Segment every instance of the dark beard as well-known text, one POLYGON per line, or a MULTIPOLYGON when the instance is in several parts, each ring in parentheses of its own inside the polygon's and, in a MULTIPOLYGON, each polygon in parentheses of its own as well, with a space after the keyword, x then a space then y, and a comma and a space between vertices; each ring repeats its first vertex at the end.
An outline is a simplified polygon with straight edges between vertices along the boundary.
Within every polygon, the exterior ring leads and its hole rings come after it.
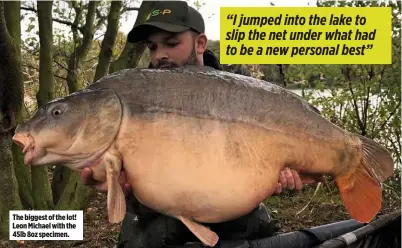
MULTIPOLYGON (((152 65, 152 68, 158 68, 156 69, 165 68, 170 68, 179 67, 179 65, 177 63, 168 61, 169 60, 162 60, 158 61, 156 66, 152 65)), ((193 47, 192 51, 190 55, 187 59, 183 66, 188 65, 198 65, 198 63, 196 57, 195 47, 193 45, 193 47)))

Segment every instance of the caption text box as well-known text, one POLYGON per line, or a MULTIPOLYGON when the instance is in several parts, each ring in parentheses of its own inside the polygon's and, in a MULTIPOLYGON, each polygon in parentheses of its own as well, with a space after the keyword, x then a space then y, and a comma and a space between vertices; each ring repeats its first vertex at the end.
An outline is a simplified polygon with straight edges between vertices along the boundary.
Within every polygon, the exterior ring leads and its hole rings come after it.
POLYGON ((9 239, 12 240, 83 240, 83 211, 36 211, 9 211, 9 239))

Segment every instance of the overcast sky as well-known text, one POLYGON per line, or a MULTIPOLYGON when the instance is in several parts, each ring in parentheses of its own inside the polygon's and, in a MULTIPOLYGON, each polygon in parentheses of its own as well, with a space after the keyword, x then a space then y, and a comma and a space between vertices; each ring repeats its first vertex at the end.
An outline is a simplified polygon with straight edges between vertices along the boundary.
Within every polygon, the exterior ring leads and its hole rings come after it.
MULTIPOLYGON (((200 8, 200 12, 203 16, 205 21, 206 29, 206 34, 208 39, 215 40, 219 40, 220 36, 220 7, 231 7, 246 6, 251 7, 255 6, 266 7, 270 6, 270 0, 200 0, 206 4, 200 8)), ((286 6, 310 6, 315 6, 315 0, 271 0, 275 5, 279 7, 286 6)), ((137 14, 136 12, 132 12, 129 19, 123 23, 120 29, 123 32, 127 34, 130 30, 134 24, 137 14)), ((190 3, 194 1, 190 0, 190 3)))

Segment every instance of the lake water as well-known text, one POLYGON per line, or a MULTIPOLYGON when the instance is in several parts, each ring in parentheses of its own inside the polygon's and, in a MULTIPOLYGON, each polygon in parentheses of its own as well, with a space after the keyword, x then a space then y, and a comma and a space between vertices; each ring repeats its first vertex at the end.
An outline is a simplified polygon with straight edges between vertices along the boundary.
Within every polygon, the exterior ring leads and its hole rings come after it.
POLYGON ((289 90, 294 93, 295 93, 300 96, 302 96, 302 90, 300 89, 291 89, 293 90, 289 90))
MULTIPOLYGON (((331 95, 331 91, 329 90, 325 90, 322 92, 318 90, 317 89, 314 93, 315 96, 323 96, 330 97, 331 95)), ((292 90, 288 90, 290 91, 297 94, 297 95, 302 96, 302 89, 290 89, 292 90)), ((313 91, 310 89, 304 89, 305 93, 313 91)))
MULTIPOLYGON (((331 98, 332 96, 332 94, 330 90, 318 91, 320 90, 315 90, 313 94, 314 97, 326 97, 331 98)), ((370 100, 370 105, 373 109, 374 108, 379 104, 381 104, 381 101, 383 101, 386 99, 377 99, 379 98, 375 95, 370 95, 369 102, 370 100)), ((302 96, 302 90, 300 89, 292 89, 288 91, 290 91, 300 96, 302 96)), ((348 107, 352 108, 354 107, 350 104, 352 103, 350 101, 348 105, 345 104, 341 107, 343 108, 348 107)), ((305 89, 305 93, 313 91, 310 89, 305 89)), ((361 110, 360 102, 358 102, 358 108, 361 110)), ((321 110, 321 106, 314 106, 316 107, 321 110)), ((381 97, 384 98, 384 95, 381 97)))

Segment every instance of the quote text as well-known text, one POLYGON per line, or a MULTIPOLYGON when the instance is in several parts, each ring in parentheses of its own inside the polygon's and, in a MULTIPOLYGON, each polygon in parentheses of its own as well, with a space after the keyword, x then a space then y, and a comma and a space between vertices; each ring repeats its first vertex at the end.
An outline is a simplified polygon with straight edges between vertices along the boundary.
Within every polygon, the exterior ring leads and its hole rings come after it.
POLYGON ((341 64, 345 63, 354 64, 391 64, 391 9, 386 7, 368 8, 353 7, 293 8, 275 8, 271 7, 261 8, 248 8, 226 7, 221 9, 221 32, 220 47, 221 63, 226 64, 315 64, 341 64))

